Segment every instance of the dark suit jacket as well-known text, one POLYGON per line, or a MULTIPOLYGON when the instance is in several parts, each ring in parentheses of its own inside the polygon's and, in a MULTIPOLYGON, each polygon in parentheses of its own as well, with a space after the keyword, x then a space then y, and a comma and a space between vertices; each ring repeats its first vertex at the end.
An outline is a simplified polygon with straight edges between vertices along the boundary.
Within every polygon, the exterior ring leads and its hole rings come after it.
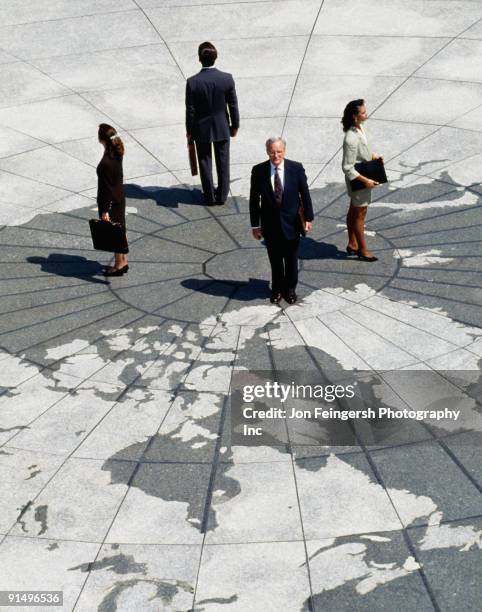
POLYGON ((250 218, 252 227, 260 226, 266 241, 275 240, 283 237, 289 240, 297 238, 300 234, 300 226, 298 216, 298 210, 301 204, 304 209, 305 221, 313 221, 313 209, 305 172, 301 163, 284 159, 284 184, 282 206, 278 207, 276 203, 270 177, 271 172, 269 160, 253 167, 251 177, 250 200, 250 218))
POLYGON ((117 157, 111 158, 105 153, 98 165, 96 170, 98 178, 97 201, 100 216, 103 212, 110 212, 111 219, 116 222, 119 222, 125 225, 125 198, 123 186, 123 176, 122 157, 117 157))
POLYGON ((231 74, 220 71, 215 68, 203 68, 199 73, 187 79, 186 90, 186 132, 192 134, 195 141, 206 142, 213 142, 230 139, 230 127, 239 129, 239 115, 234 81, 231 74))

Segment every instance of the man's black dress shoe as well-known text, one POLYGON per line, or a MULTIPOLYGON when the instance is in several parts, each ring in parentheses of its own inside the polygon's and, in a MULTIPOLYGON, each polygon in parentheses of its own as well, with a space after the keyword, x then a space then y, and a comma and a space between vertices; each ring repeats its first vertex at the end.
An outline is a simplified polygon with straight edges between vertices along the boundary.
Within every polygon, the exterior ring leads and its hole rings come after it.
POLYGON ((219 206, 223 205, 227 202, 223 201, 216 201, 215 204, 219 206))
POLYGON ((270 302, 274 304, 279 304, 282 298, 282 296, 280 292, 277 292, 273 291, 270 298, 270 302))
POLYGON ((297 300, 297 295, 295 291, 293 290, 291 290, 287 293, 286 298, 285 298, 288 304, 294 304, 297 300))

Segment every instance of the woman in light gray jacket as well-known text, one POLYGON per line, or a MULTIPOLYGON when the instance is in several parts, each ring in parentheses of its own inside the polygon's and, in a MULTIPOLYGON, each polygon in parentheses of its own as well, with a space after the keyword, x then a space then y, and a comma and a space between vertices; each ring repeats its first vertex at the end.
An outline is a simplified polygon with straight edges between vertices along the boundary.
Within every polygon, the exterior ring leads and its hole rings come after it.
POLYGON ((350 200, 350 206, 346 218, 348 233, 348 243, 346 250, 348 255, 358 255, 358 258, 364 261, 373 262, 378 259, 367 249, 364 232, 365 219, 368 206, 371 201, 371 190, 380 183, 359 174, 355 168, 355 162, 369 161, 378 157, 372 154, 370 142, 366 131, 362 125, 368 118, 366 107, 363 98, 348 103, 344 111, 342 122, 345 135, 343 143, 343 154, 342 169, 345 175, 345 179, 350 200), (365 185, 363 189, 353 191, 349 182, 355 179, 360 181, 365 185))

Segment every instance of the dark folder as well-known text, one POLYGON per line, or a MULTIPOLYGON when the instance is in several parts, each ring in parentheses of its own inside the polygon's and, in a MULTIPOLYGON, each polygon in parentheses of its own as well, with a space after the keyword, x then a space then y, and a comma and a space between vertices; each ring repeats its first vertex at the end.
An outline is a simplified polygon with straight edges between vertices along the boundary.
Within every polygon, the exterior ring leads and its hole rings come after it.
POLYGON ((306 234, 305 225, 306 221, 304 213, 304 209, 302 205, 300 204, 298 211, 298 222, 300 234, 305 238, 306 234))
MULTIPOLYGON (((375 160, 365 161, 356 163, 354 167, 357 172, 361 175, 382 184, 387 182, 387 178, 383 162, 380 158, 375 160)), ((362 181, 356 178, 350 182, 351 189, 354 191, 366 188, 362 181)))
POLYGON ((104 251, 118 253, 128 253, 128 247, 125 229, 121 224, 97 219, 91 219, 89 222, 93 245, 94 249, 104 251))
POLYGON ((197 162, 196 151, 194 141, 190 140, 192 141, 188 141, 188 148, 189 162, 192 176, 196 176, 198 173, 198 167, 197 162))

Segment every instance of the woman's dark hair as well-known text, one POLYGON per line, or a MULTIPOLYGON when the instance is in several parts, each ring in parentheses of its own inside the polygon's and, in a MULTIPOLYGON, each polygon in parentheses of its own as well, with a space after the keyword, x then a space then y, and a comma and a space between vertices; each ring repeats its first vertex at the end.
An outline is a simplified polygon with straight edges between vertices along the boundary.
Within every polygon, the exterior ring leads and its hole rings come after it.
POLYGON ((198 53, 199 59, 203 67, 208 67, 213 66, 217 58, 217 51, 215 47, 212 43, 208 42, 204 42, 199 45, 198 49, 198 53))
POLYGON ((363 99, 358 99, 349 102, 346 106, 344 110, 343 116, 341 120, 343 127, 344 132, 348 131, 354 124, 354 115, 357 115, 361 106, 362 106, 366 103, 363 99))
POLYGON ((114 128, 108 124, 100 123, 98 131, 98 137, 105 145, 106 154, 111 158, 121 158, 124 154, 124 144, 114 128))

